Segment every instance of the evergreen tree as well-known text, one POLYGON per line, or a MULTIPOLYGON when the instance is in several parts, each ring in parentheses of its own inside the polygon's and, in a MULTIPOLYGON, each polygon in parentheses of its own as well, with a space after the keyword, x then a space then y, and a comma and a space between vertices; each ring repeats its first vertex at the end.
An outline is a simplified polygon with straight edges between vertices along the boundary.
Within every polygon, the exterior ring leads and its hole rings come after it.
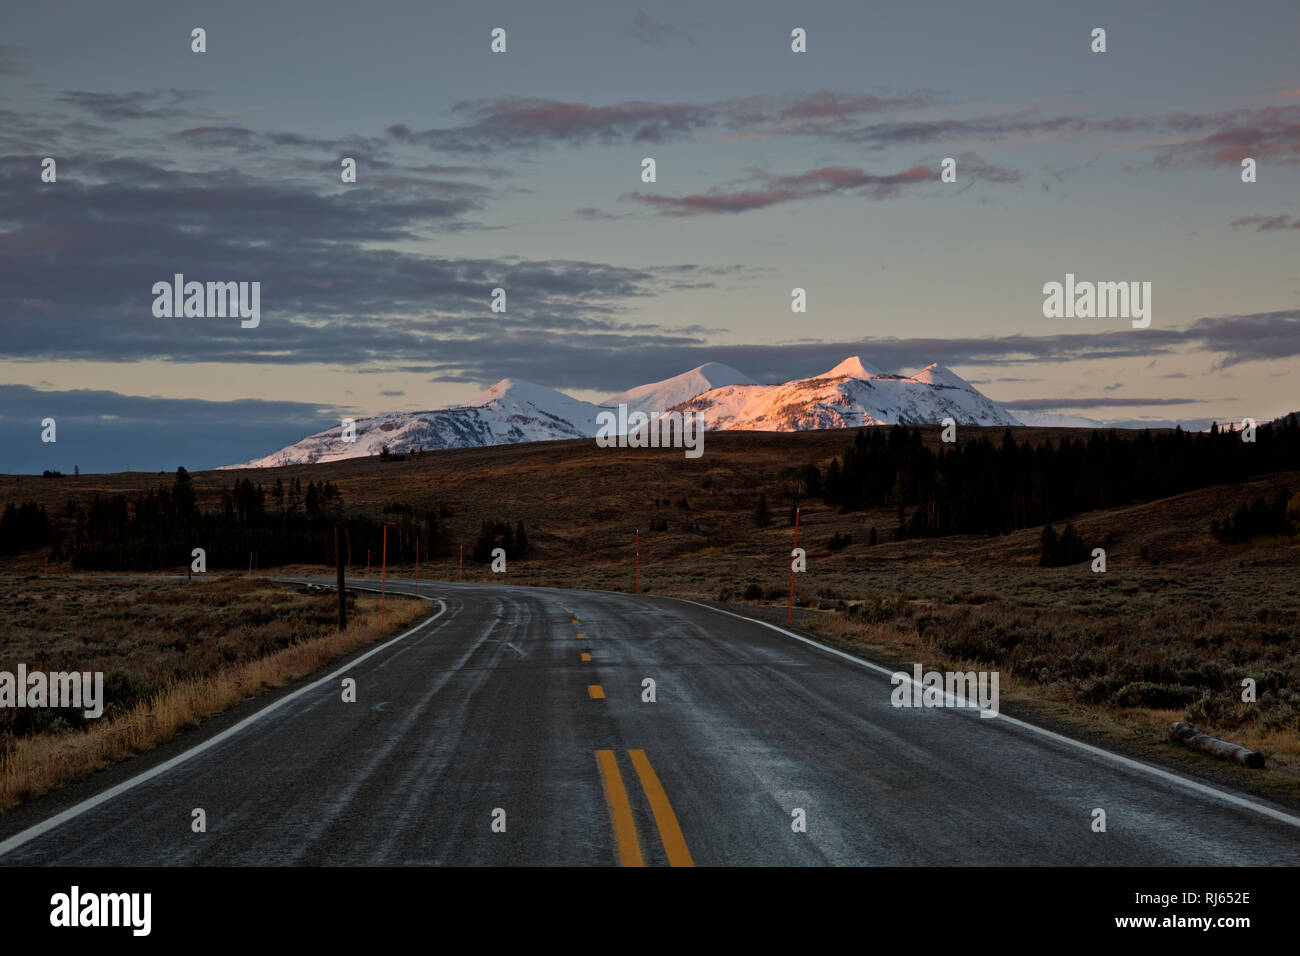
POLYGON ((177 523, 187 526, 193 522, 198 516, 198 511, 195 494, 190 476, 184 467, 178 467, 171 497, 177 523))

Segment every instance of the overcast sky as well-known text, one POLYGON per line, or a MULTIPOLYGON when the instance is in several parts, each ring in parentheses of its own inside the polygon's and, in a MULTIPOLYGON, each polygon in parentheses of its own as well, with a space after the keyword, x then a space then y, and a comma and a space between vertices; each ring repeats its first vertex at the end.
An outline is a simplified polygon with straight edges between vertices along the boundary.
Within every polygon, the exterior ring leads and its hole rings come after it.
POLYGON ((8 2, 0 63, 0 471, 206 468, 262 455, 349 415, 444 407, 509 376, 594 399, 718 360, 769 383, 825 371, 847 355, 905 374, 938 360, 1013 409, 1053 409, 1115 422, 1269 418, 1299 408, 1294 374, 1300 343, 1300 8, 1294 3, 1087 3, 733 3, 389 2, 108 3, 8 2), (1117 319, 1044 319, 1042 286, 1070 273, 1082 280, 1151 282, 1152 323, 1144 330, 1117 319), (151 286, 178 273, 192 280, 261 282, 261 322, 153 316, 151 286), (58 443, 40 443, 42 418, 59 421, 58 443), (340 182, 341 158, 357 159, 358 183, 340 182), (793 287, 807 289, 808 313, 790 313, 793 287), (1241 182, 1241 158, 1257 159, 1258 183, 1241 182), (41 158, 57 159, 57 183, 41 182, 41 158), (957 183, 939 182, 944 157, 957 159, 957 183), (507 289, 508 312, 489 310, 493 287, 507 289), (1090 52, 1092 28, 1106 28, 1107 53, 1090 52), (792 28, 806 29, 808 53, 790 51, 792 28), (207 53, 191 52, 192 28, 207 30, 207 53), (494 27, 506 29, 507 52, 489 51, 494 27), (656 159, 657 182, 641 182, 642 158, 656 159))

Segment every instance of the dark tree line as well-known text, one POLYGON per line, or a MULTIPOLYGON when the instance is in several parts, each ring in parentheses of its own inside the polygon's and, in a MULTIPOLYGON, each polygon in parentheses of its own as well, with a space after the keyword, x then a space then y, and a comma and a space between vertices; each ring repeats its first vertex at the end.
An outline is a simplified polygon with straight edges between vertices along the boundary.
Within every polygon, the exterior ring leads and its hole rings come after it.
POLYGON ((20 505, 8 504, 0 518, 0 555, 8 556, 42 547, 51 540, 50 522, 44 508, 35 502, 27 502, 20 505))
MULTIPOLYGON (((209 569, 246 567, 252 553, 260 567, 299 563, 334 565, 334 524, 340 521, 345 562, 354 566, 370 561, 373 567, 383 559, 384 523, 367 517, 344 517, 341 493, 331 482, 309 482, 304 488, 296 477, 286 484, 278 478, 270 491, 244 477, 222 491, 216 511, 201 512, 188 472, 180 468, 171 487, 161 486, 129 498, 125 495, 96 496, 83 506, 69 500, 62 525, 34 502, 7 506, 0 518, 0 554, 14 554, 54 543, 56 558, 67 554, 74 568, 85 570, 148 570, 189 565, 193 548, 204 548, 209 569)), ((420 517, 408 506, 396 520, 388 520, 387 557, 390 564, 414 562, 418 538, 420 561, 438 557, 445 542, 437 511, 429 511, 420 517)))
POLYGON ((1078 564, 1091 558, 1091 551, 1073 526, 1068 523, 1059 536, 1050 524, 1045 526, 1040 540, 1041 550, 1040 565, 1044 567, 1057 567, 1078 564))
POLYGON ((494 521, 482 521, 480 531, 472 552, 473 560, 486 563, 491 561, 493 549, 503 547, 507 560, 513 560, 524 555, 529 545, 526 531, 522 522, 517 522, 513 530, 508 522, 494 521))
POLYGON ((1292 536, 1298 532, 1288 512, 1288 507, 1291 497, 1289 489, 1283 488, 1271 502, 1260 497, 1247 504, 1242 504, 1220 526, 1218 521, 1213 522, 1211 530, 1224 543, 1248 541, 1258 536, 1292 536))
POLYGON ((1240 433, 1219 431, 1122 434, 1096 431, 1087 438, 1063 438, 1056 442, 1017 443, 1008 429, 998 443, 983 436, 934 451, 924 446, 919 428, 862 429, 840 458, 832 461, 823 474, 811 464, 800 469, 800 490, 811 494, 820 484, 821 498, 844 513, 873 508, 898 509, 897 538, 969 533, 992 535, 1054 522, 1078 513, 1156 499, 1215 484, 1238 482, 1259 474, 1300 469, 1300 421, 1294 413, 1279 422, 1258 426, 1255 442, 1243 442, 1240 433))

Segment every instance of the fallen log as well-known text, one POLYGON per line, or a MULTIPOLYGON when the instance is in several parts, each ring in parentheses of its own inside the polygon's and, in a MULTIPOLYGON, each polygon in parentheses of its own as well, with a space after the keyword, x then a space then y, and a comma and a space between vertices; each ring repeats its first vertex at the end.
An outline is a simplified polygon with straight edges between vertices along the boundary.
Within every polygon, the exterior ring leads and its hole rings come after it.
POLYGON ((1193 749, 1252 768, 1262 768, 1266 762, 1263 754, 1249 750, 1239 745, 1224 741, 1204 733, 1189 723, 1179 721, 1172 724, 1169 731, 1170 738, 1193 749))

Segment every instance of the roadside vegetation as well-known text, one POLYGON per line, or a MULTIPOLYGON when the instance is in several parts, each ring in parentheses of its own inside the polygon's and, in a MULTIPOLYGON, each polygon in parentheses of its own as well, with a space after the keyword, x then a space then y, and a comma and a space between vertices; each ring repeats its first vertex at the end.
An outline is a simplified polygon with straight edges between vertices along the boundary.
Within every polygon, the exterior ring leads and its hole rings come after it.
POLYGON ((98 719, 86 719, 80 709, 0 708, 0 812, 173 738, 175 734, 246 699, 309 674, 353 650, 403 628, 430 609, 426 602, 388 595, 382 627, 379 620, 379 596, 349 596, 349 628, 343 632, 336 630, 337 596, 332 592, 310 592, 258 579, 215 577, 195 581, 127 578, 45 578, 34 576, 0 579, 4 594, 0 602, 0 669, 13 673, 21 662, 30 671, 103 671, 105 711, 98 719))
POLYGON ((1179 569, 1163 567, 1084 577, 1084 572, 1067 569, 980 573, 957 584, 939 568, 892 578, 893 588, 851 603, 821 597, 816 603, 838 607, 838 613, 806 615, 808 627, 894 660, 922 662, 927 668, 1001 671, 1004 689, 1031 699, 1069 704, 1076 713, 1095 711, 1130 727, 1149 743, 1161 743, 1171 721, 1188 719, 1203 730, 1267 754, 1274 770, 1300 782, 1300 641, 1296 640, 1300 600, 1288 580, 1250 573, 1226 583, 1209 575, 1192 579, 1179 569), (1254 681, 1255 701, 1243 701, 1243 680, 1254 681))

